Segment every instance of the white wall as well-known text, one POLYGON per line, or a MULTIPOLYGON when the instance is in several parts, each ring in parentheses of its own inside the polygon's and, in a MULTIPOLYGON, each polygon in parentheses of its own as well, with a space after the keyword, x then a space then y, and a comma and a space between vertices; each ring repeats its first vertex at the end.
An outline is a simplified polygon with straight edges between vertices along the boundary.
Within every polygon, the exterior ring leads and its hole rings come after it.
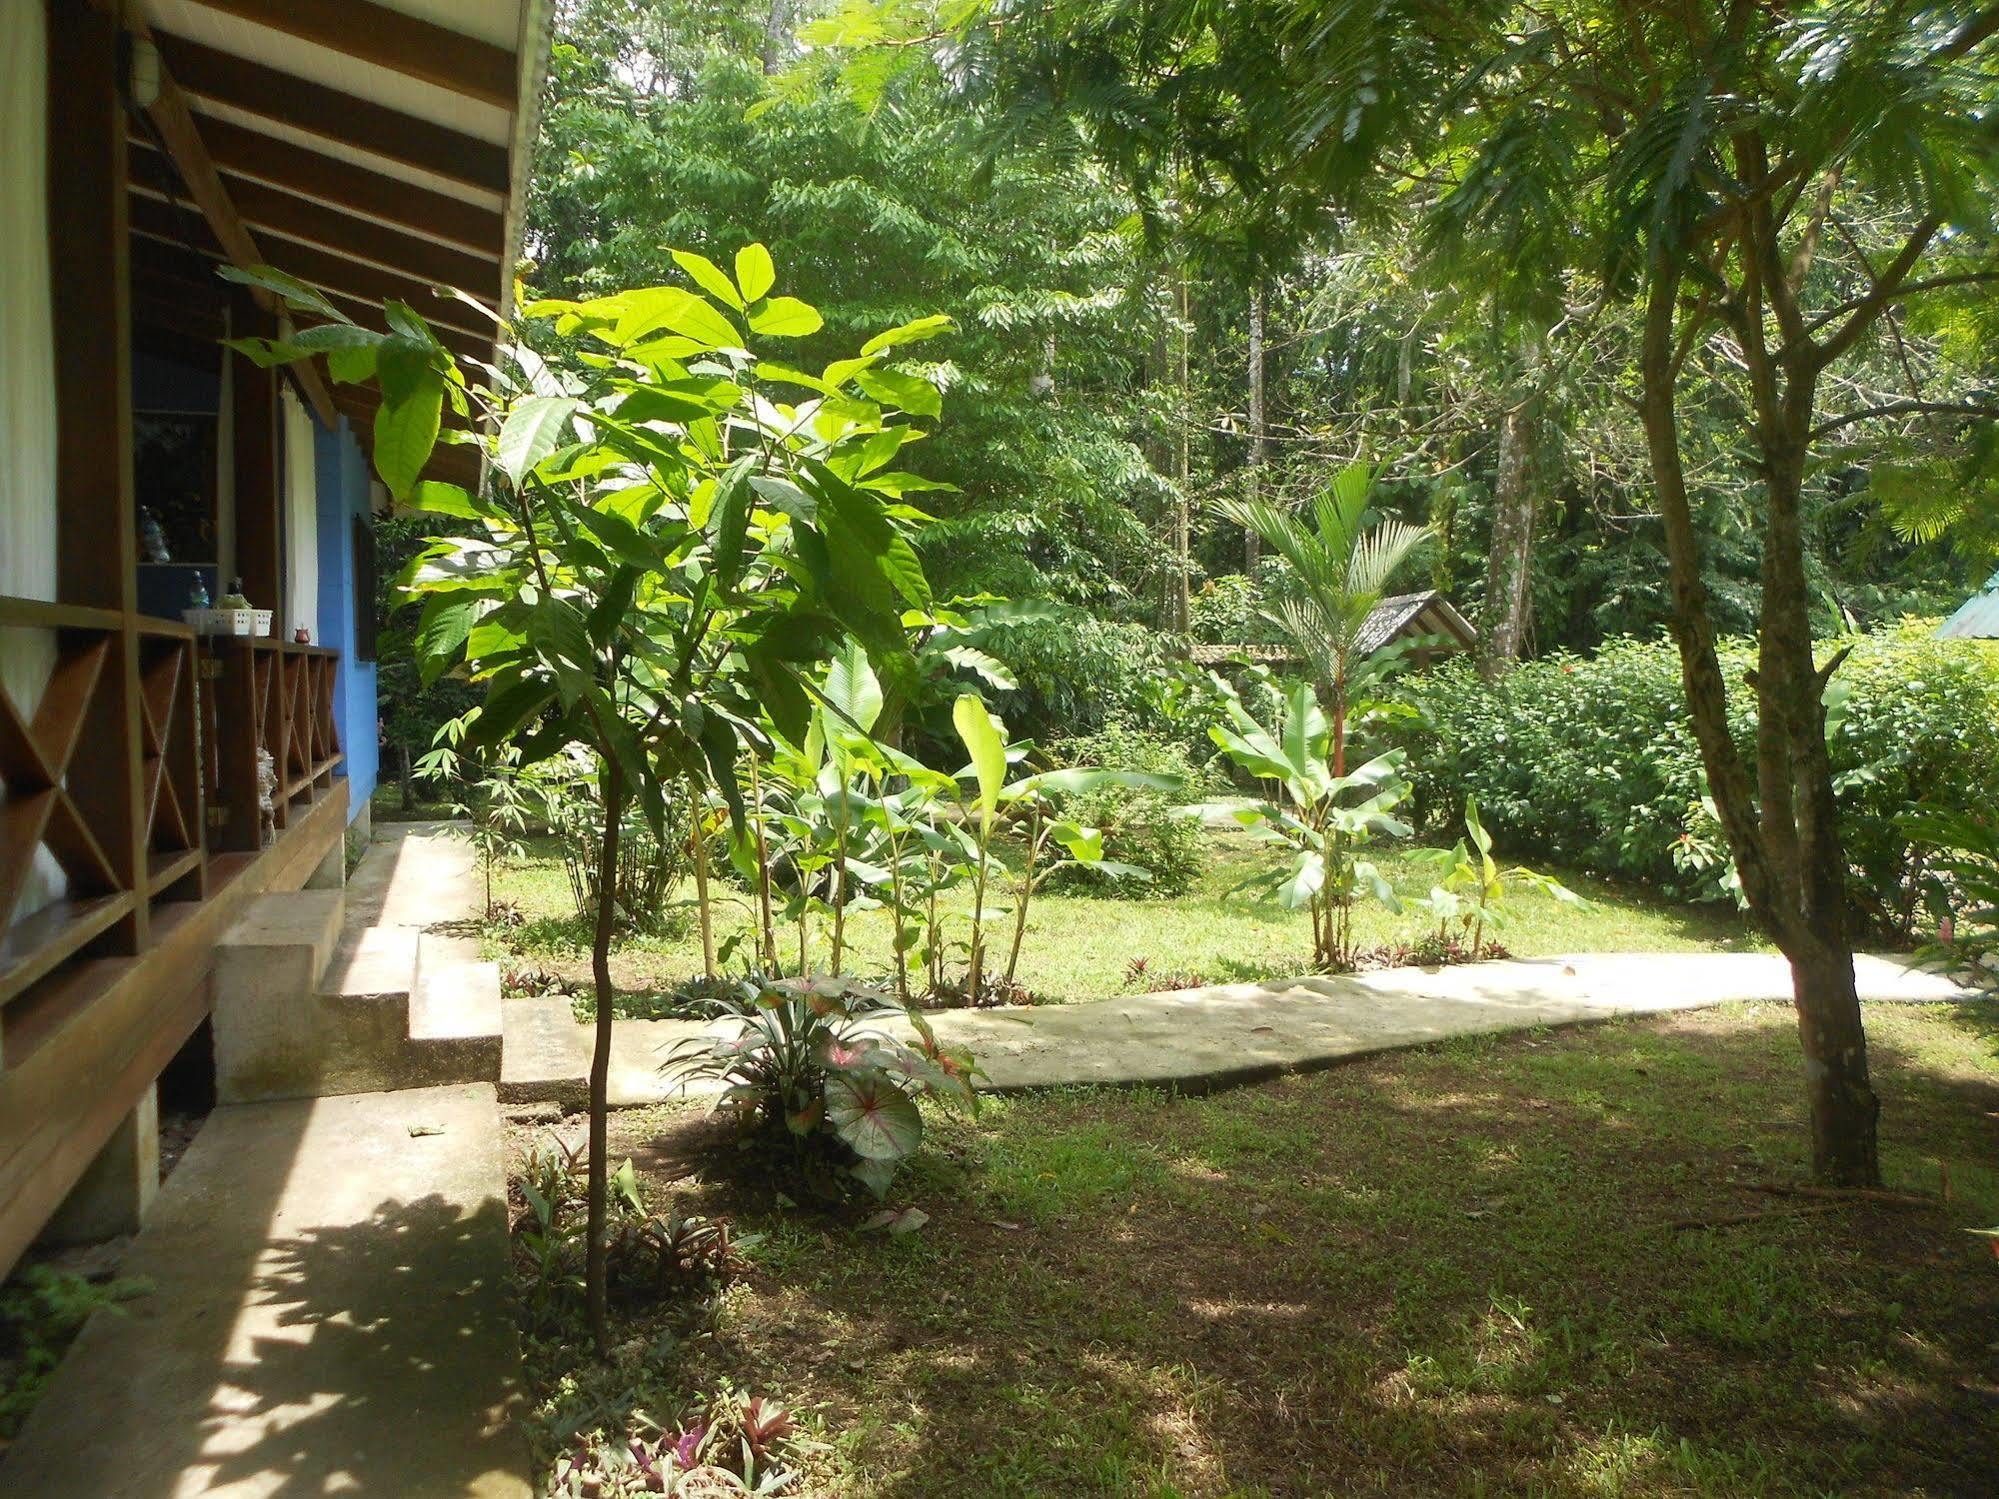
POLYGON ((317 475, 314 421, 287 384, 282 387, 285 504, 286 596, 283 613, 273 622, 282 638, 291 639, 296 626, 305 625, 319 644, 317 475))
MULTIPOLYGON (((0 0, 0 144, 0 594, 53 600, 56 580, 56 425, 46 205, 45 20, 43 0, 0 0)), ((55 656, 53 637, 42 631, 0 627, 0 682, 23 715, 33 714, 55 656)), ((62 875, 44 849, 14 915, 17 920, 61 892, 62 875)))

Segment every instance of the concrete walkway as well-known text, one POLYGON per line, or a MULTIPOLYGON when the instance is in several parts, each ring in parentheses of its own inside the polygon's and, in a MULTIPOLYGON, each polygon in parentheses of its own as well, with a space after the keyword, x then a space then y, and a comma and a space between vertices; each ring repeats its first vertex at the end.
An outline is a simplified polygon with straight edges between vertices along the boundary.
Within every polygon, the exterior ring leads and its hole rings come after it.
POLYGON ((114 1313, 93 1316, 0 1466, 0 1492, 28 1499, 248 1499, 350 1493, 418 1499, 524 1499, 531 1493, 525 1445, 512 1419, 520 1365, 508 1295, 503 1135, 489 1083, 220 1108, 210 1117, 161 1193, 120 1274, 148 1278, 156 1289, 114 1313))
MULTIPOLYGON (((1493 962, 1446 968, 1389 970, 1348 977, 1206 987, 1068 1005, 941 1012, 930 1017, 941 1040, 970 1047, 998 1092, 1088 1084, 1171 1086, 1193 1092, 1333 1066, 1351 1058, 1459 1037, 1588 1022, 1738 1001, 1791 1002, 1790 969, 1774 955, 1621 953, 1493 962)), ((500 1098, 513 1102, 551 1100, 579 1108, 587 1097, 590 1030, 575 1023, 567 1000, 509 1000, 500 1098)), ((614 1107, 639 1106, 678 1097, 674 1082, 659 1071, 673 1045, 705 1028, 694 1021, 619 1021, 615 1026, 610 1093, 614 1107)), ((1862 955, 1855 964, 1862 999, 1871 1002, 1941 1002, 1970 997, 1958 984, 1895 960, 1862 955)))

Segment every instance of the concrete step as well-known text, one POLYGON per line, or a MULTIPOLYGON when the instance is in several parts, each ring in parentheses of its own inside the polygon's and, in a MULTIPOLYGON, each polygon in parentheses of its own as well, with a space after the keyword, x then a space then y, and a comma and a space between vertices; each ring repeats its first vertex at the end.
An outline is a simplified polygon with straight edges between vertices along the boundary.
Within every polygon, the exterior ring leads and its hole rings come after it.
POLYGON ((426 1073, 441 1082, 497 1082, 501 1075, 503 1036, 500 972, 496 963, 449 957, 430 962, 426 940, 426 957, 411 1008, 407 1040, 411 1051, 421 1056, 426 1073))
POLYGON ((214 1025, 218 1096, 224 1103, 296 1095, 318 1071, 323 1043, 315 1015, 302 1013, 304 1000, 324 981, 336 957, 345 911, 342 891, 331 889, 268 894, 256 898, 216 944, 213 969, 214 1025))
POLYGON ((259 1499, 336 1493, 422 1499, 529 1499, 529 1458, 513 1417, 520 1399, 518 1346, 508 1302, 504 1139, 491 1084, 225 1107, 214 1112, 165 1186, 120 1272, 153 1282, 152 1293, 89 1321, 0 1467, 0 1493, 46 1499, 259 1499))

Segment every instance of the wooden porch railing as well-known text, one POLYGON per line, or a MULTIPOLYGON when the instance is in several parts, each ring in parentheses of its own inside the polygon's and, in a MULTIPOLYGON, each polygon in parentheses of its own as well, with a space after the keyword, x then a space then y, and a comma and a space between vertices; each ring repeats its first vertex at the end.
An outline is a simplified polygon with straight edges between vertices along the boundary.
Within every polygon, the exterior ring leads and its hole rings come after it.
POLYGON ((53 637, 54 660, 36 709, 27 715, 0 684, 0 777, 7 785, 0 803, 0 1005, 130 917, 136 907, 160 899, 202 899, 205 858, 196 732, 196 637, 171 621, 139 620, 128 638, 125 617, 115 611, 0 597, 0 630, 34 630, 53 637), (135 816, 142 826, 143 865, 117 856, 127 824, 129 766, 108 764, 101 748, 119 737, 101 732, 107 716, 124 712, 122 654, 130 639, 137 653, 139 770, 135 816), (15 921, 40 849, 46 849, 66 876, 67 895, 15 921))
POLYGON ((208 781, 216 850, 252 850, 263 846, 266 820, 273 835, 288 826, 298 804, 312 802, 329 786, 342 755, 333 706, 338 651, 259 637, 212 637, 203 642, 210 656, 214 690, 207 698, 208 781), (271 755, 273 780, 266 812, 257 757, 260 747, 271 755))
POLYGON ((133 617, 108 610, 0 596, 0 632, 38 632, 53 641, 53 664, 33 713, 25 712, 0 682, 0 988, 0 1007, 84 951, 132 952, 142 941, 133 915, 160 901, 206 899, 209 853, 256 851, 331 787, 341 755, 333 706, 338 652, 268 639, 197 637, 176 622, 133 617), (130 765, 110 763, 104 747, 128 741, 103 730, 109 716, 126 712, 124 650, 136 652, 138 767, 135 802, 130 765), (15 920, 43 848, 62 870, 68 888, 61 897, 15 920), (258 749, 270 753, 273 779, 265 808, 258 749), (143 863, 118 856, 138 823, 143 863))

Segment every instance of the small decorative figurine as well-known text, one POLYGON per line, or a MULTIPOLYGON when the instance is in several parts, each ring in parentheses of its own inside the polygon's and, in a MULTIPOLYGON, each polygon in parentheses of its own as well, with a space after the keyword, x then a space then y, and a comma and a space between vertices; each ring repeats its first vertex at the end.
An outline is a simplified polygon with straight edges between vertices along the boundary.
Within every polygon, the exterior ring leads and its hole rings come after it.
POLYGON ((167 563, 172 560, 163 529, 157 517, 150 507, 141 506, 139 516, 141 546, 147 561, 154 563, 167 563))
POLYGON ((253 608, 243 591, 243 581, 240 576, 232 579, 229 590, 219 602, 218 607, 227 610, 247 610, 253 608))
POLYGON ((294 642, 301 645, 311 644, 311 638, 309 630, 303 623, 296 627, 293 638, 294 642))

